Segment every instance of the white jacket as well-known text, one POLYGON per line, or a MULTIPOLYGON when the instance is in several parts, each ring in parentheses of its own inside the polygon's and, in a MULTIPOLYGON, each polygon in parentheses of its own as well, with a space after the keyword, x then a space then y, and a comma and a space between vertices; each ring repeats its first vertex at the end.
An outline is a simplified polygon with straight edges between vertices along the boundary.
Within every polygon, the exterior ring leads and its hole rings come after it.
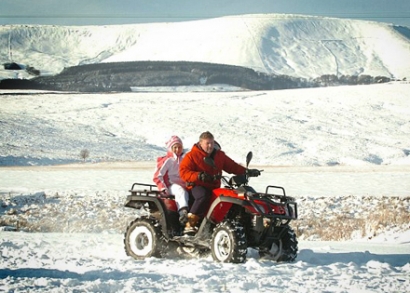
POLYGON ((155 170, 153 179, 159 190, 168 189, 171 184, 177 184, 185 188, 185 182, 180 178, 179 171, 179 166, 181 161, 185 154, 183 153, 179 157, 174 153, 168 152, 166 156, 157 159, 157 165, 155 170))

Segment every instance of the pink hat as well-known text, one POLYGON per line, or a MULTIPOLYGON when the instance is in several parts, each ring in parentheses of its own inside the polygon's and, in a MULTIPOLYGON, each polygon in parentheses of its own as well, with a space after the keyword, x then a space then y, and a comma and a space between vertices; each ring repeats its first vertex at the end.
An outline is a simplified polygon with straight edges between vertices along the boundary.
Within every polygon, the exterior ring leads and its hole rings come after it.
POLYGON ((177 143, 181 144, 182 145, 183 145, 182 141, 179 137, 174 135, 175 136, 173 136, 167 141, 166 145, 167 149, 171 149, 173 145, 175 145, 177 143))

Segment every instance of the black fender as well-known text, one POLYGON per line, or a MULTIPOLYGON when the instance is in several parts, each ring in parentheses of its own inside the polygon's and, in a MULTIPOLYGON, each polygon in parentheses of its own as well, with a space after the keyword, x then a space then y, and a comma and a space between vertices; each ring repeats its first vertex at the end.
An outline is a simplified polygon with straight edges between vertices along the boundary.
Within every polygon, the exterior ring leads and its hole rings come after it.
POLYGON ((169 240, 168 229, 169 231, 168 223, 172 223, 170 222, 171 217, 166 208, 165 204, 161 198, 151 196, 137 195, 129 195, 126 200, 125 207, 137 209, 141 209, 145 204, 148 204, 150 213, 154 215, 155 218, 159 221, 163 235, 169 240))

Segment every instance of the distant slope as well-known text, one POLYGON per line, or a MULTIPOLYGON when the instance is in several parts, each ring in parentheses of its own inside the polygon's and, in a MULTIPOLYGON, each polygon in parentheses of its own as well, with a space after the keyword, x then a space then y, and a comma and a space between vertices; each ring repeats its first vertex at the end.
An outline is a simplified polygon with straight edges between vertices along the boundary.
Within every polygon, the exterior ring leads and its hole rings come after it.
MULTIPOLYGON (((0 63, 9 62, 11 57, 15 62, 33 66, 44 74, 54 74, 62 71, 65 67, 102 62, 141 61, 186 61, 215 63, 247 67, 265 73, 307 78, 315 78, 324 74, 345 75, 356 75, 363 74, 396 78, 410 77, 410 42, 406 28, 393 26, 388 24, 355 20, 275 14, 255 14, 184 22, 105 26, 41 26, 17 25, 0 27, 0 63)), ((10 73, 1 70, 0 78, 10 77, 10 73)))

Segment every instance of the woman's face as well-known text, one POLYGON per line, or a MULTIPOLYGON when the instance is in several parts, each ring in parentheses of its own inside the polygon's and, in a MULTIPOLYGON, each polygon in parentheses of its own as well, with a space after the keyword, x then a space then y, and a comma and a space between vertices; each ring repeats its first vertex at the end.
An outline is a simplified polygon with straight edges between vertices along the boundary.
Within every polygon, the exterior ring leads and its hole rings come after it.
POLYGON ((172 149, 172 152, 179 156, 180 155, 181 155, 183 150, 183 146, 181 144, 177 143, 173 145, 171 149, 172 149))

